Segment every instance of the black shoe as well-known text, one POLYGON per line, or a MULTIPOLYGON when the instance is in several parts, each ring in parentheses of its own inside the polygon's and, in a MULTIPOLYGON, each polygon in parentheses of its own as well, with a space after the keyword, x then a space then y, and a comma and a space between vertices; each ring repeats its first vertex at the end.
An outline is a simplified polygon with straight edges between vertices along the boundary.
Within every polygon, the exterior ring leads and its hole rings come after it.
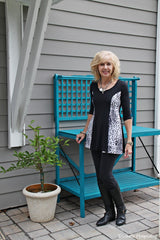
POLYGON ((104 215, 104 217, 103 217, 97 221, 96 225, 98 226, 102 226, 107 224, 108 222, 116 220, 115 219, 115 211, 113 210, 114 211, 109 210, 111 211, 107 211, 104 215))
POLYGON ((126 211, 126 208, 124 204, 123 198, 120 191, 118 184, 117 186, 118 187, 111 190, 110 191, 112 197, 115 203, 117 210, 117 212, 116 225, 120 226, 126 223, 126 219, 125 215, 126 211))
POLYGON ((117 210, 117 212, 116 225, 120 226, 126 223, 126 219, 125 215, 126 211, 126 208, 122 207, 120 209, 120 206, 117 210))

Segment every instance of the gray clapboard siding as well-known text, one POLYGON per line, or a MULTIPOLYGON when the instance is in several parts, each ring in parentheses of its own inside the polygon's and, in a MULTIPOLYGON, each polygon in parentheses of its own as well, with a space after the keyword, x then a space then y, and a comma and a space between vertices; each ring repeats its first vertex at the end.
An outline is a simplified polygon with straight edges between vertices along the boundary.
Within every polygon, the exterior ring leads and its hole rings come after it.
POLYGON ((154 99, 154 89, 155 91, 154 87, 150 87, 149 86, 145 87, 139 87, 137 91, 138 98, 142 98, 146 100, 146 102, 148 98, 149 100, 152 99, 154 99))
POLYGON ((128 47, 136 49, 148 49, 155 50, 155 39, 156 41, 155 36, 152 36, 148 38, 144 36, 137 36, 137 34, 131 34, 133 35, 126 34, 122 34, 114 32, 107 32, 107 27, 105 32, 101 32, 98 28, 97 31, 92 30, 88 29, 81 29, 63 26, 52 25, 48 25, 46 36, 47 39, 65 41, 84 43, 87 43, 99 45, 103 48, 108 46, 109 47, 111 46, 128 47))
POLYGON ((119 24, 117 24, 117 19, 100 18, 96 16, 90 16, 73 13, 71 13, 65 12, 65 16, 62 11, 54 11, 54 12, 53 16, 51 13, 50 18, 50 24, 54 24, 55 22, 56 21, 58 26, 62 26, 64 25, 69 27, 73 27, 91 30, 96 30, 104 32, 114 32, 123 34, 127 34, 134 35, 135 32, 137 34, 135 35, 151 37, 155 36, 156 32, 156 26, 154 25, 145 24, 141 24, 133 22, 119 21, 119 24), (120 23, 121 27, 118 27, 120 23), (60 20, 57 22, 56 20, 60 20), (130 26, 130 27, 127 26, 131 25, 130 26))
MULTIPOLYGON (((49 70, 53 68, 58 70, 62 69, 63 70, 67 70, 68 68, 74 71, 76 70, 78 71, 82 71, 82 68, 84 71, 88 71, 90 70, 90 66, 91 58, 86 58, 67 56, 59 56, 43 55, 40 60, 40 62, 39 67, 44 70, 49 70)), ((129 74, 143 74, 141 73, 149 74, 155 70, 155 63, 153 62, 139 62, 137 58, 137 61, 127 61, 121 60, 121 68, 122 72, 126 71, 126 68, 129 74)))
MULTIPOLYGON (((26 183, 31 184, 35 183, 39 183, 40 179, 39 173, 34 171, 34 172, 29 173, 25 171, 21 171, 22 174, 13 175, 13 174, 9 176, 2 179, 1 177, 0 182, 0 187, 1 191, 0 193, 2 194, 10 192, 19 191, 17 190, 21 189, 26 186, 26 183), (18 180, 22 179, 21 180, 21 181, 18 180)), ((53 173, 53 168, 51 168, 51 170, 45 173, 45 180, 51 182, 53 182, 55 177, 53 173), (51 171, 52 174, 50 174, 50 172, 51 171)))
MULTIPOLYGON (((51 129, 53 128, 52 132, 51 130, 50 130, 53 134, 54 132, 54 124, 53 113, 51 114, 47 114, 49 113, 42 114, 46 111, 44 110, 43 109, 43 113, 41 109, 41 113, 35 113, 35 112, 27 116, 26 121, 26 125, 27 127, 30 122, 30 121, 34 119, 37 124, 41 126, 42 126, 43 129, 51 129)), ((85 121, 69 121, 66 123, 62 122, 60 125, 63 129, 68 128, 83 128, 84 124, 85 126, 85 121)))
MULTIPOLYGON (((145 151, 141 149, 140 145, 141 145, 140 141, 138 139, 137 142, 137 150, 136 148, 137 159, 141 159, 143 162, 143 158, 146 158, 148 163, 149 161, 150 163, 150 159, 146 157, 148 156, 147 155, 145 151), (138 157, 141 156, 141 158, 138 157)), ((149 145, 149 141, 148 140, 148 144, 145 142, 146 145, 148 145, 147 148, 148 151, 151 155, 152 158, 154 154, 152 146, 149 145)))
POLYGON ((155 68, 155 63, 149 62, 151 63, 145 62, 139 62, 137 58, 137 62, 126 61, 122 61, 121 66, 121 68, 123 72, 127 70, 127 72, 131 74, 131 73, 134 74, 138 75, 143 73, 147 74, 151 74, 149 73, 154 72, 155 68))
POLYGON ((141 170, 145 164, 147 167, 145 170, 150 171, 152 174, 153 176, 153 172, 151 160, 150 162, 149 160, 146 156, 146 158, 144 157, 142 161, 142 159, 137 161, 137 162, 136 166, 137 170, 141 170))
MULTIPOLYGON (((1 179, 2 179, 1 183, 3 186, 3 179, 7 179, 10 178, 10 179, 14 177, 14 178, 16 177, 23 178, 24 174, 26 176, 37 174, 38 181, 37 179, 38 183, 40 179, 40 177, 39 172, 35 169, 31 167, 30 168, 22 169, 20 169, 13 171, 5 173, 6 174, 1 173, 0 178, 1 179)), ((46 179, 46 178, 49 172, 52 172, 53 174, 54 167, 52 166, 48 166, 44 169, 45 175, 45 181, 46 179)), ((7 160, 3 165, 6 169, 7 168, 13 163, 15 162, 15 158, 11 157, 10 160, 11 161, 7 160)), ((13 184, 15 184, 14 182, 13 184)))
MULTIPOLYGON (((1 146, 0 151, 0 164, 2 164, 2 162, 6 163, 7 162, 11 162, 9 161, 13 160, 13 154, 15 149, 11 149, 7 152, 6 146, 5 148, 3 148, 1 146)), ((1 173, 0 176, 1 178, 1 173)), ((4 178, 4 175, 3 176, 4 178)))
MULTIPOLYGON (((47 114, 47 116, 50 120, 48 121, 51 123, 51 121, 53 126, 53 121, 52 123, 53 117, 52 115, 53 111, 53 100, 43 100, 45 101, 39 100, 34 100, 33 102, 32 100, 32 104, 29 108, 28 113, 31 115, 33 115, 34 120, 35 118, 36 117, 37 121, 39 118, 40 117, 35 115, 38 114, 47 114)), ((144 118, 146 122, 153 119, 154 110, 154 103, 153 101, 147 101, 147 99, 143 99, 143 101, 138 104, 138 109, 137 109, 139 114, 138 115, 138 119, 137 119, 140 124, 144 118), (143 112, 140 111, 144 110, 143 111, 143 112), (153 109, 153 110, 149 110, 152 109, 153 109), (147 118, 144 117, 146 116, 147 118)), ((77 126, 75 125, 79 126, 79 123, 77 122, 68 123, 68 126, 72 126, 70 125, 77 126)), ((51 128, 51 124, 49 125, 51 128)), ((30 118, 31 119, 33 117, 30 117, 30 118)))
POLYGON ((0 67, 3 67, 1 68, 6 67, 6 56, 5 52, 1 52, 0 50, 0 67))
POLYGON ((47 70, 43 71, 42 69, 38 69, 37 73, 37 77, 35 81, 35 84, 43 84, 48 85, 48 84, 52 86, 53 86, 53 74, 54 74, 53 70, 47 70))
MULTIPOLYGON (((5 25, 4 12, 3 15, 0 15, 1 26, 2 26, 4 27, 0 28, 0 33, 1 35, 5 35, 5 25)), ((3 5, 4 4, 0 3, 1 4, 0 8, 2 6, 2 8, 3 8, 2 4, 3 5)))
POLYGON ((7 97, 7 87, 6 83, 1 83, 0 86, 0 100, 3 100, 7 98, 6 95, 7 97))
MULTIPOLYGON (((76 71, 72 71, 69 69, 64 71, 60 70, 45 70, 39 69, 37 74, 37 78, 36 79, 35 84, 44 84, 48 85, 48 84, 53 86, 53 75, 55 72, 59 74, 68 75, 83 74, 83 75, 87 74, 91 74, 91 72, 89 71, 83 71, 83 70, 79 72, 75 70, 76 71)), ((141 74, 137 75, 139 76, 141 80, 139 81, 138 82, 138 88, 141 87, 154 87, 155 83, 155 75, 154 73, 152 74, 141 74)), ((125 77, 133 77, 133 74, 132 74, 125 72, 123 73, 121 70, 121 75, 123 75, 125 77)))
MULTIPOLYGON (((143 141, 146 146, 148 145, 149 147, 149 145, 152 146, 152 142, 154 138, 153 136, 145 136, 147 137, 143 137, 143 141)), ((137 138, 137 146, 141 146, 141 144, 137 138)), ((142 124, 141 123, 141 125, 142 125, 142 124)), ((152 127, 153 127, 153 126, 152 125, 152 127)), ((139 157, 140 157, 140 156, 139 155, 139 157)))
POLYGON ((8 102, 7 104, 7 99, 0 99, 0 113, 3 117, 3 115, 6 116, 7 116, 7 106, 8 102))
MULTIPOLYGON (((7 132, 1 131, 0 134, 0 146, 2 147, 6 147, 8 145, 8 141, 7 132)), ((6 150, 6 155, 7 153, 7 148, 6 150)))
MULTIPOLYGON (((4 131, 7 132, 8 128, 8 123, 7 125, 8 119, 9 118, 5 115, 2 115, 2 111, 0 111, 0 116, 1 114, 0 119, 0 123, 1 121, 0 127, 0 131, 4 131)), ((1 106, 1 102, 0 100, 0 104, 1 106)))
POLYGON ((1 194, 0 196, 1 198, 0 203, 0 207, 1 209, 5 209, 9 207, 11 208, 13 207, 26 205, 26 201, 25 198, 22 193, 22 189, 21 191, 17 191, 16 193, 16 191, 13 193, 1 194))
POLYGON ((147 111, 151 109, 154 109, 154 99, 150 99, 147 98, 143 99, 139 99, 139 102, 137 106, 137 110, 140 111, 144 111, 142 110, 147 111))
POLYGON ((143 122, 147 122, 145 123, 150 122, 154 123, 152 122, 154 122, 153 118, 154 120, 154 111, 148 111, 150 110, 146 111, 142 111, 144 112, 139 111, 138 114, 137 118, 137 122, 141 123, 142 127, 143 126, 143 122))
MULTIPOLYGON (((34 119, 37 125, 39 125, 44 129, 48 128, 51 129, 52 129, 54 124, 53 114, 53 110, 52 108, 52 113, 50 114, 46 113, 48 114, 44 113, 46 114, 35 114, 37 113, 28 114, 28 115, 25 122, 25 123, 27 127, 30 123, 32 119, 33 120, 34 119)), ((42 107, 43 109, 43 106, 42 107)))
POLYGON ((28 114, 34 115, 37 114, 48 114, 52 115, 53 113, 53 99, 49 100, 32 100, 32 104, 29 106, 28 110, 28 114))
MULTIPOLYGON (((64 41, 46 40, 44 43, 42 51, 43 56, 44 55, 59 55, 64 56, 87 57, 92 58, 95 53, 95 51, 101 51, 103 46, 99 45, 89 44, 85 43, 81 43, 75 42, 75 43, 64 41)), ((139 62, 155 62, 155 50, 141 49, 137 49, 117 47, 110 47, 109 50, 111 51, 115 51, 117 55, 122 57, 122 55, 125 60, 128 60, 137 61, 137 55, 139 55, 139 59, 138 57, 139 62)))
POLYGON ((1 75, 0 79, 0 83, 6 83, 6 79, 5 81, 6 77, 6 68, 4 68, 0 67, 0 77, 1 75))
MULTIPOLYGON (((8 138, 7 135, 7 124, 6 124, 8 119, 7 116, 7 94, 6 67, 6 45, 5 40, 6 36, 5 29, 5 13, 4 4, 2 3, 0 3, 0 163, 4 161, 3 159, 2 152, 3 147, 6 147, 7 145, 8 138)), ((5 151, 7 155, 7 151, 5 149, 5 151)))
MULTIPOLYGON (((156 12, 157 8, 156 9, 157 5, 157 1, 155 0, 152 1, 148 0, 144 0, 138 1, 140 0, 134 0, 134 2, 125 0, 121 0, 121 3, 119 3, 119 0, 113 0, 115 1, 109 0, 92 0, 92 1, 100 3, 104 3, 108 4, 115 5, 119 6, 119 4, 124 7, 126 8, 127 7, 131 9, 140 9, 144 11, 155 12, 156 12)), ((89 1, 91 0, 86 0, 89 1)))
MULTIPOLYGON (((23 198, 22 189, 27 185, 25 184, 29 185, 37 182, 38 184, 39 180, 39 174, 36 173, 34 174, 27 175, 25 174, 21 176, 17 176, 9 178, 4 179, 0 179, 0 209, 5 209, 5 208, 18 206, 26 204, 26 201, 24 197, 23 198), (4 189, 6 193, 5 192, 4 194, 2 189, 4 189)), ((53 171, 46 173, 46 181, 53 183, 55 178, 53 171)))
MULTIPOLYGON (((5 47, 6 47, 5 40, 3 36, 4 35, 0 35, 0 51, 4 51, 5 47)), ((0 17, 0 19, 1 19, 1 18, 0 17)))
POLYGON ((4 10, 4 4, 2 3, 0 3, 0 17, 3 21, 4 22, 5 13, 4 10))
MULTIPOLYGON (((123 6, 113 5, 113 0, 111 4, 111 5, 104 3, 106 4, 97 4, 97 2, 91 1, 90 2, 90 6, 88 9, 88 2, 86 1, 80 0, 82 1, 76 1, 76 5, 74 0, 73 0, 69 2, 73 5, 72 10, 76 13, 88 15, 95 15, 101 18, 103 17, 106 18, 116 19, 118 19, 124 21, 130 21, 144 23, 153 24, 151 23, 156 24, 156 17, 154 13, 149 11, 144 11, 144 7, 142 10, 137 8, 135 9, 126 6, 127 2, 126 0, 125 9, 123 6), (83 1, 83 4, 80 3, 83 1), (86 11, 87 8, 87 13, 86 11)), ((55 5, 55 8, 60 10, 69 11, 70 13, 70 7, 69 3, 66 7, 65 3, 61 3, 61 6, 60 4, 56 7, 55 5)), ((139 5, 136 6, 139 7, 139 5)))
MULTIPOLYGON (((138 81, 138 89, 140 87, 144 87, 142 86, 147 87, 154 87, 155 85, 155 81, 154 83, 155 79, 155 75, 154 74, 150 74, 146 75, 142 74, 140 75, 139 75, 141 79, 142 80, 138 81)), ((138 90, 139 92, 139 89, 138 90)))
MULTIPOLYGON (((154 122, 149 122, 151 123, 142 122, 144 123, 138 123, 137 125, 142 126, 142 124, 143 124, 143 127, 147 127, 154 128, 154 122)), ((150 143, 153 144, 153 138, 150 143)), ((152 144, 152 146, 153 146, 153 145, 152 144)))
POLYGON ((52 85, 48 85, 42 84, 44 85, 40 84, 42 85, 35 84, 37 85, 34 85, 32 92, 33 92, 32 97, 32 99, 45 99, 45 100, 49 99, 53 99, 53 87, 52 85))

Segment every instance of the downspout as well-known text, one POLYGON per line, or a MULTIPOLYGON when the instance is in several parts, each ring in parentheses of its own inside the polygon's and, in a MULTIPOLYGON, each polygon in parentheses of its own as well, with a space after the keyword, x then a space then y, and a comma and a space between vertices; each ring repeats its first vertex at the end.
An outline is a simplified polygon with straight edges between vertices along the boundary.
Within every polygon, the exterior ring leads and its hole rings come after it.
MULTIPOLYGON (((156 73, 155 90, 155 128, 160 129, 160 0, 158 0, 157 19, 157 34, 156 51, 156 73)), ((159 172, 160 172, 160 136, 155 136, 154 143, 154 158, 156 166, 159 172)), ((160 177, 160 173, 159 176, 157 177, 160 177)))

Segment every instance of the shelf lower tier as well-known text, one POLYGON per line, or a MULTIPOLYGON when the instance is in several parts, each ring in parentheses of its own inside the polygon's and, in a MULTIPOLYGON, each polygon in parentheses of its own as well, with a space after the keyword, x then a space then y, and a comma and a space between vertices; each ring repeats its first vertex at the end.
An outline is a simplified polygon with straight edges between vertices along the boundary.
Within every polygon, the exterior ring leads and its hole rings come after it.
MULTIPOLYGON (((121 191, 122 192, 139 189, 139 188, 143 188, 152 186, 159 185, 159 179, 158 179, 148 176, 136 172, 128 171, 124 171, 126 172, 122 172, 114 173, 114 175, 119 184, 121 191)), ((96 176, 86 176, 84 182, 84 198, 85 200, 94 198, 99 197, 100 197, 100 194, 99 189, 97 183, 96 176)), ((75 178, 69 179, 65 179, 65 178, 60 180, 60 184, 61 188, 79 197, 80 197, 80 187, 78 183, 75 178)))

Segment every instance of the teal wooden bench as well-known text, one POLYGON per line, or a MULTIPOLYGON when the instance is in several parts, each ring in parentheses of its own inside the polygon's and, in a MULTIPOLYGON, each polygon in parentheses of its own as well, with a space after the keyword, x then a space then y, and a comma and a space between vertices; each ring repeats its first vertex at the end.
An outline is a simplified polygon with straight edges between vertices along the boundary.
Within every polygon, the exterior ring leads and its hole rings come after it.
MULTIPOLYGON (((60 137, 64 137, 75 140, 77 135, 82 129, 68 129, 63 130, 60 123, 65 122, 65 128, 68 121, 74 121, 87 120, 88 112, 90 108, 90 84, 94 79, 93 75, 79 76, 65 76, 54 74, 54 108, 55 130, 55 135, 60 137)), ((124 78, 120 77, 120 81, 125 81, 128 86, 130 99, 130 103, 133 121, 132 135, 133 143, 133 151, 131 163, 131 166, 126 168, 116 169, 114 171, 114 175, 118 182, 120 186, 121 192, 157 185, 159 184, 159 180, 155 178, 136 172, 136 138, 138 137, 142 143, 145 148, 145 146, 141 138, 143 136, 149 136, 160 135, 160 130, 152 128, 148 128, 144 127, 136 126, 137 98, 137 81, 141 79, 137 77, 129 78, 124 78)), ((100 193, 98 187, 95 173, 85 174, 84 163, 84 145, 85 141, 83 140, 79 146, 79 164, 76 164, 60 147, 60 152, 67 160, 69 164, 72 169, 76 169, 77 176, 73 170, 74 175, 69 177, 61 178, 60 175, 60 169, 58 166, 56 169, 56 183, 61 186, 61 188, 79 197, 80 199, 80 213, 81 217, 85 217, 85 200, 100 197, 100 193)), ((125 137, 127 137, 125 127, 124 132, 125 137)), ((116 160, 116 164, 122 156, 122 155, 116 160)), ((146 149, 145 149, 148 155, 149 155, 146 149)), ((154 165, 155 169, 157 167, 154 165)))

